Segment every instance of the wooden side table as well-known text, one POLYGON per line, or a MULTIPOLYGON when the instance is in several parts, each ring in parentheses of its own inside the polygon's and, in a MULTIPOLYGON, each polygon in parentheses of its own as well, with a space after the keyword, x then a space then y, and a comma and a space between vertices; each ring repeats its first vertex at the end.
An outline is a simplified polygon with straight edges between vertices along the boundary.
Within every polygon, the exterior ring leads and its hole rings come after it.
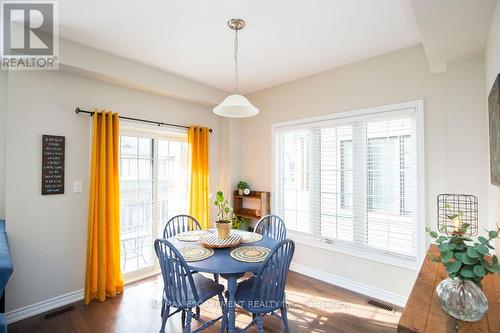
MULTIPOLYGON (((446 314, 442 309, 439 300, 435 291, 437 284, 447 277, 447 273, 442 264, 433 262, 427 256, 420 271, 398 325, 398 332, 404 333, 417 332, 433 333, 450 332, 468 333, 485 332, 500 332, 500 278, 498 274, 493 274, 486 276, 483 280, 483 289, 489 304, 489 309, 485 316, 478 322, 473 323, 460 321, 446 314)), ((439 251, 435 245, 431 245, 428 252, 439 256, 439 251)))

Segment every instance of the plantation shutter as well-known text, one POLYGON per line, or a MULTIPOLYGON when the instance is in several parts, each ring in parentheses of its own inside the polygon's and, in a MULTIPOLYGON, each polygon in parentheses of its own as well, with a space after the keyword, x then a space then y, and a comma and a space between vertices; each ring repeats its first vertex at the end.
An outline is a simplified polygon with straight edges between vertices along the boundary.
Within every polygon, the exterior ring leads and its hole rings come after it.
POLYGON ((273 190, 273 211, 283 217, 288 229, 311 235, 319 241, 345 244, 355 249, 375 249, 414 259, 417 253, 416 219, 417 179, 416 117, 414 108, 307 122, 286 126, 274 127, 273 190))

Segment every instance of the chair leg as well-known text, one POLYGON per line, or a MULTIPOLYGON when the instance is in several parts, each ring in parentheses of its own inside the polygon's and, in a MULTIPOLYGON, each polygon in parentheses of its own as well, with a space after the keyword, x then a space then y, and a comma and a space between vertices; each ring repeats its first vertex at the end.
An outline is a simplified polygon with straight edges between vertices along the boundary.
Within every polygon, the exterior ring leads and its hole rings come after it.
POLYGON ((187 311, 186 318, 186 325, 184 331, 186 333, 190 333, 191 331, 191 320, 193 315, 192 313, 192 309, 188 309, 187 311))
POLYGON ((258 327, 258 332, 260 333, 264 333, 263 322, 262 315, 260 314, 258 314, 256 318, 258 327))
POLYGON ((183 310, 181 312, 181 319, 183 329, 185 327, 186 319, 186 312, 187 311, 183 310))
POLYGON ((162 308, 162 322, 161 326, 160 333, 164 333, 165 331, 165 326, 168 319, 169 313, 169 306, 165 306, 163 310, 162 308))
POLYGON ((218 274, 214 274, 214 281, 217 283, 219 283, 219 275, 218 274))
POLYGON ((222 317, 221 324, 220 333, 224 333, 226 329, 227 323, 227 311, 226 306, 223 295, 219 293, 218 297, 219 301, 222 311, 222 317))
POLYGON ((196 309, 196 315, 199 319, 200 317, 200 315, 201 311, 199 306, 197 306, 196 309))
POLYGON ((287 309, 285 304, 281 309, 281 315, 284 326, 284 332, 287 333, 289 332, 288 320, 287 315, 287 309))

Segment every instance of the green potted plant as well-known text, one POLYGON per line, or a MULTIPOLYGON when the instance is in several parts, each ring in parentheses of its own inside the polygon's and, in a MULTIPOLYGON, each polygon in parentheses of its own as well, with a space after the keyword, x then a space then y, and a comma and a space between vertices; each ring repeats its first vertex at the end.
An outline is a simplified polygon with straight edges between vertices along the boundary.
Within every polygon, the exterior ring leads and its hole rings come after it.
POLYGON ((215 223, 216 231, 218 238, 223 239, 229 238, 231 230, 232 221, 231 217, 231 213, 232 209, 229 204, 228 200, 224 196, 224 194, 220 189, 217 193, 216 199, 214 203, 218 210, 217 219, 215 223))
POLYGON ((250 230, 249 229, 250 224, 250 220, 247 218, 235 216, 234 214, 232 224, 232 228, 235 229, 246 231, 250 230))
POLYGON ((240 181, 237 183, 237 187, 238 193, 239 195, 243 195, 245 189, 249 189, 249 185, 245 182, 244 181, 240 181))
POLYGON ((497 255, 490 256, 490 250, 495 250, 490 242, 499 236, 500 228, 495 231, 488 231, 488 237, 479 236, 476 240, 465 236, 470 224, 461 223, 462 213, 447 216, 453 224, 453 230, 450 235, 441 235, 427 227, 426 230, 437 246, 440 255, 431 259, 444 265, 449 277, 439 283, 436 289, 438 297, 445 312, 460 320, 467 321, 479 321, 488 309, 488 302, 482 290, 481 281, 486 275, 500 272, 497 255))

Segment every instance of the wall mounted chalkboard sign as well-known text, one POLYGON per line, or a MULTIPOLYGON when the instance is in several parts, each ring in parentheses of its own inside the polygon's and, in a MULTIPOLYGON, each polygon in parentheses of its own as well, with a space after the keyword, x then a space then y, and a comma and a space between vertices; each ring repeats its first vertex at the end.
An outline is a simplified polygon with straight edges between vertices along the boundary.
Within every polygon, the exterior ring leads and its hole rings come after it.
POLYGON ((65 149, 65 136, 42 135, 42 195, 63 194, 64 192, 65 149))

